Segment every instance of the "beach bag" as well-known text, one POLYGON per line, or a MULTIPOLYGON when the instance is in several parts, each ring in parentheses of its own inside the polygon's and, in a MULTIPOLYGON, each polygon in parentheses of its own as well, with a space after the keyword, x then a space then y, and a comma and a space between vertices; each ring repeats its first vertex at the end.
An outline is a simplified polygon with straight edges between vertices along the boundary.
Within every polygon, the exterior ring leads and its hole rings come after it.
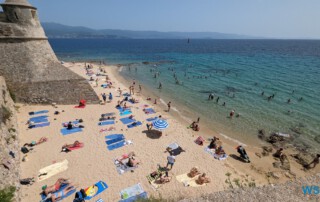
POLYGON ((29 152, 29 149, 23 146, 22 148, 21 146, 21 151, 24 155, 25 154, 29 152))

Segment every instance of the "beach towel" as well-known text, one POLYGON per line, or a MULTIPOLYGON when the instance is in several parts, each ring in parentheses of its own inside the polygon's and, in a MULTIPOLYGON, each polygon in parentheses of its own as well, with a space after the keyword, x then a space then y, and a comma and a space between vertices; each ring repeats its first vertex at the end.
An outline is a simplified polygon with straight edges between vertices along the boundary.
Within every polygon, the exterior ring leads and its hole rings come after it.
POLYGON ((152 117, 154 118, 149 118, 145 120, 149 122, 150 122, 154 121, 158 119, 158 117, 152 117))
MULTIPOLYGON (((63 128, 64 127, 68 127, 66 126, 70 123, 69 122, 66 122, 62 123, 63 128)), ((74 120, 76 121, 72 121, 72 124, 79 124, 79 120, 74 120)))
POLYGON ((67 135, 79 132, 82 132, 83 131, 82 128, 77 127, 70 129, 64 128, 60 130, 61 134, 63 135, 67 135))
POLYGON ((101 117, 105 116, 109 117, 107 116, 112 116, 116 114, 112 112, 110 113, 101 114, 101 117))
POLYGON ((121 118, 120 120, 123 124, 127 125, 128 124, 136 121, 136 120, 132 118, 132 119, 129 117, 124 117, 126 118, 121 118))
POLYGON ((196 179, 200 176, 198 175, 192 178, 189 177, 187 173, 184 174, 176 176, 177 181, 183 183, 185 187, 186 186, 197 187, 204 186, 207 184, 204 184, 200 185, 196 183, 196 179))
POLYGON ((147 199, 147 194, 143 189, 140 183, 135 185, 134 185, 125 189, 120 192, 121 198, 120 202, 133 202, 139 199, 139 198, 143 198, 147 199))
MULTIPOLYGON (((48 122, 48 119, 47 118, 44 118, 40 119, 35 119, 31 122, 35 123, 39 123, 48 122)), ((31 121, 30 119, 29 121, 31 121)))
POLYGON ((64 161, 56 163, 41 169, 39 171, 38 181, 42 181, 51 177, 55 175, 68 169, 68 162, 69 161, 65 160, 64 161), (44 174, 46 175, 43 175, 44 174))
POLYGON ((206 148, 205 146, 204 151, 208 153, 216 159, 220 160, 224 160, 227 159, 228 155, 227 154, 221 155, 223 156, 217 155, 215 153, 215 149, 211 149, 207 147, 206 148))
POLYGON ((111 121, 103 121, 98 123, 99 127, 100 126, 108 125, 115 124, 115 121, 113 120, 109 120, 111 121))
MULTIPOLYGON (((64 195, 63 190, 69 185, 65 184, 61 186, 59 190, 52 193, 54 195, 62 196, 60 197, 62 198, 58 201, 61 201, 66 198, 75 193, 76 191, 76 190, 74 187, 69 193, 65 194, 64 195)), ((44 201, 42 200, 46 199, 46 195, 43 193, 42 192, 41 197, 42 201, 40 202, 51 202, 51 199, 49 199, 44 201)))
POLYGON ((29 127, 30 129, 35 128, 45 127, 50 125, 50 122, 43 122, 45 123, 40 123, 36 124, 31 127, 29 127))
POLYGON ((120 137, 124 137, 124 135, 122 134, 111 134, 104 137, 107 139, 114 139, 120 137))
POLYGON ((121 140, 123 141, 117 142, 115 143, 107 146, 108 150, 112 151, 112 150, 125 146, 126 144, 125 140, 121 140))
POLYGON ((104 202, 103 199, 102 200, 101 198, 96 201, 97 202, 104 202))
POLYGON ((45 115, 44 115, 42 116, 32 117, 28 120, 30 121, 34 121, 39 119, 42 120, 40 119, 45 119, 49 116, 45 115))
POLYGON ((76 150, 84 147, 84 143, 80 143, 80 144, 76 146, 68 147, 68 149, 72 151, 72 150, 76 150))
POLYGON ((114 143, 119 142, 125 139, 125 137, 123 136, 119 136, 119 137, 107 140, 106 143, 108 145, 110 145, 114 143))
POLYGON ((30 112, 29 111, 29 115, 35 115, 47 113, 50 111, 48 110, 40 110, 42 111, 30 112))
POLYGON ((108 84, 101 84, 102 89, 103 88, 107 88, 108 86, 108 84))
POLYGON ((98 195, 104 191, 108 188, 108 186, 105 182, 101 181, 97 182, 96 184, 85 189, 84 189, 87 196, 83 199, 88 200, 89 200, 98 195))
POLYGON ((130 97, 132 95, 128 93, 124 93, 123 96, 128 97, 130 97))
POLYGON ((122 162, 124 164, 121 164, 118 160, 114 160, 114 165, 115 163, 116 169, 117 171, 120 175, 124 173, 135 169, 139 167, 138 166, 132 167, 127 166, 127 165, 129 158, 125 158, 127 159, 123 159, 122 162))
POLYGON ((127 125, 128 128, 132 128, 142 125, 142 124, 139 120, 138 122, 127 125))
POLYGON ((125 111, 121 112, 120 111, 120 116, 123 116, 132 114, 132 111, 128 110, 125 111))
POLYGON ((153 110, 155 109, 149 108, 145 109, 144 110, 145 114, 152 114, 157 113, 153 110))

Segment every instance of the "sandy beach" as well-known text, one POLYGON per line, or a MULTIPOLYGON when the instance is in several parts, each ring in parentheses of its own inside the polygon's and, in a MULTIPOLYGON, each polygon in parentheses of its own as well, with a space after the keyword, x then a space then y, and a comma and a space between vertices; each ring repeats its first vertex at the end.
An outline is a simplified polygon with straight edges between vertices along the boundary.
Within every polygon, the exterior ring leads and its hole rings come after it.
MULTIPOLYGON (((232 157, 232 154, 239 156, 236 150, 237 143, 218 134, 201 125, 201 132, 196 132, 188 128, 189 123, 182 119, 173 111, 165 112, 166 106, 160 103, 154 106, 153 101, 147 101, 146 96, 153 95, 142 87, 142 93, 139 93, 139 81, 136 81, 134 98, 138 99, 140 103, 134 104, 126 103, 130 106, 135 119, 142 122, 141 126, 128 129, 119 119, 127 116, 121 116, 115 107, 118 100, 123 100, 123 96, 119 97, 118 88, 129 93, 129 85, 133 81, 127 81, 118 74, 119 67, 113 66, 102 66, 112 83, 113 88, 102 88, 101 84, 105 84, 105 76, 98 77, 98 87, 94 81, 90 84, 100 97, 102 93, 113 93, 113 101, 104 105, 88 105, 84 108, 74 108, 74 105, 58 105, 56 109, 52 106, 41 106, 19 105, 18 114, 21 147, 25 143, 38 140, 42 137, 47 137, 48 141, 34 147, 33 151, 27 153, 27 161, 21 163, 21 178, 37 177, 40 169, 66 159, 68 163, 68 169, 40 182, 36 181, 32 186, 23 186, 22 191, 22 201, 40 201, 40 194, 42 185, 53 185, 58 178, 68 178, 77 186, 77 190, 88 187, 101 180, 107 183, 108 189, 89 201, 95 201, 100 198, 106 201, 120 201, 120 191, 133 185, 140 183, 149 196, 168 198, 176 200, 180 198, 196 197, 214 192, 230 189, 230 184, 225 182, 228 178, 227 173, 231 174, 231 183, 236 189, 237 185, 233 180, 238 181, 244 186, 252 185, 259 186, 274 183, 281 183, 295 178, 314 174, 320 171, 320 167, 306 172, 290 155, 292 151, 286 151, 290 164, 291 171, 286 171, 282 169, 273 167, 272 163, 276 161, 271 155, 260 158, 254 153, 262 153, 261 145, 249 145, 245 147, 252 163, 244 163, 232 157), (177 143, 186 151, 177 156, 175 164, 169 174, 171 181, 154 190, 145 177, 157 169, 157 165, 166 166, 168 153, 164 151, 170 143, 177 143), (229 157, 223 161, 215 159, 203 149, 209 144, 209 140, 202 146, 197 145, 194 141, 199 135, 207 138, 215 136, 220 138, 224 148, 229 157), (197 167, 210 178, 211 182, 202 187, 186 187, 175 177, 189 172, 192 167, 197 167), (113 160, 132 151, 136 153, 136 159, 142 162, 133 172, 127 172, 120 175, 117 171, 113 160), (28 129, 26 124, 29 118, 29 111, 49 110, 48 117, 51 126, 40 128, 28 129), (161 137, 148 134, 146 126, 146 119, 161 115, 169 124, 168 128, 164 130, 161 137), (133 144, 109 151, 105 142, 105 136, 111 134, 123 134, 127 140, 131 140, 133 144), (81 132, 64 136, 60 134, 61 123, 83 118, 84 130, 81 132), (98 123, 102 113, 115 113, 115 131, 98 132, 102 129, 109 128, 110 126, 99 126, 98 123), (77 140, 84 143, 83 148, 67 153, 61 152, 61 147, 65 144, 71 144, 77 140), (145 104, 154 109, 157 113, 148 115, 143 112, 145 104), (56 110, 65 110, 58 115, 53 115, 56 110)), ((66 67, 87 79, 84 63, 64 63, 66 67)), ((73 196, 63 199, 67 202, 73 201, 73 196)), ((98 65, 94 65, 93 71, 98 73, 98 65)), ((193 120, 197 117, 189 117, 193 120)))

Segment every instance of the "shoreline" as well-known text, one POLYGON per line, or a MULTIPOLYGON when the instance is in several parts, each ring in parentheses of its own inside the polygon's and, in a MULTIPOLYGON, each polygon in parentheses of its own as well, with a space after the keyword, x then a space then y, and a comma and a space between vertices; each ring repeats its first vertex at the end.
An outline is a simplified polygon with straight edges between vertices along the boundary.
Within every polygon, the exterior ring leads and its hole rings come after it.
MULTIPOLYGON (((115 112, 114 106, 119 98, 115 96, 113 102, 105 105, 89 105, 84 109, 75 109, 69 105, 59 105, 58 109, 67 111, 56 117, 57 121, 52 120, 52 126, 46 130, 33 131, 25 129, 26 113, 31 111, 49 108, 51 112, 57 109, 47 106, 24 106, 20 109, 18 122, 21 133, 26 133, 21 138, 20 143, 29 142, 46 134, 49 135, 50 141, 46 143, 49 147, 41 145, 35 149, 36 151, 30 154, 30 162, 21 163, 22 177, 34 176, 39 169, 48 165, 53 161, 68 159, 70 163, 69 169, 62 173, 49 179, 45 184, 50 184, 60 177, 65 176, 74 180, 82 188, 93 183, 98 180, 106 180, 110 188, 99 197, 109 201, 119 200, 119 191, 140 181, 149 195, 157 196, 161 195, 169 198, 182 196, 189 197, 198 197, 204 194, 230 189, 225 182, 227 173, 232 173, 231 179, 252 180, 258 186, 275 183, 281 183, 298 177, 310 175, 319 172, 319 168, 309 172, 301 171, 298 164, 292 161, 291 171, 296 176, 282 170, 272 167, 273 158, 269 156, 260 158, 255 155, 256 152, 261 152, 261 148, 256 148, 249 145, 246 148, 252 163, 246 164, 231 157, 232 153, 239 156, 234 148, 238 145, 218 134, 229 157, 223 161, 218 161, 203 151, 204 147, 199 146, 193 142, 199 134, 213 134, 209 138, 216 134, 201 125, 201 132, 195 132, 186 128, 187 121, 172 112, 168 113, 163 111, 164 107, 159 104, 155 106, 145 99, 145 91, 146 87, 142 86, 142 95, 133 96, 140 99, 140 104, 133 105, 133 110, 135 117, 142 122, 142 126, 131 130, 125 129, 121 123, 116 123, 117 131, 123 133, 134 142, 133 146, 126 146, 123 150, 119 149, 111 152, 106 150, 102 135, 97 134, 99 128, 96 124, 100 112, 115 112), (144 177, 156 168, 157 163, 165 164, 167 154, 163 153, 165 146, 173 142, 177 142, 187 151, 178 156, 177 162, 170 173, 173 177, 170 183, 164 185, 157 191, 153 191, 144 177), (147 104, 157 112, 155 116, 160 114, 168 120, 170 126, 159 139, 152 139, 145 136, 145 115, 139 107, 143 104, 147 104), (198 188, 187 188, 175 180, 175 176, 187 172, 194 166, 198 166, 202 172, 206 172, 212 181, 206 186, 198 188), (133 150, 142 162, 141 166, 132 173, 126 173, 122 176, 116 173, 111 159, 133 150), (54 127, 61 127, 60 122, 74 119, 79 117, 84 118, 86 127, 84 134, 73 135, 64 137, 59 134, 54 127), (61 154, 57 152, 63 143, 70 143, 76 139, 85 142, 86 146, 82 149, 68 154, 61 154), (277 177, 266 178, 267 172, 273 172, 277 177), (91 159, 87 162, 79 161, 79 154, 82 159, 91 159), (94 170, 88 177, 87 170, 94 170), (39 164, 30 164, 35 161, 39 164)), ((117 94, 115 90, 119 87, 127 91, 130 82, 120 75, 116 66, 103 66, 116 88, 112 89, 103 89, 99 87, 92 87, 100 97, 101 92, 111 92, 117 94)), ((38 183, 29 187, 23 187, 22 191, 26 201, 37 201, 37 194, 44 183, 38 183)), ((82 63, 64 63, 66 67, 86 78, 82 63)), ((94 65, 96 71, 98 65, 94 65)))

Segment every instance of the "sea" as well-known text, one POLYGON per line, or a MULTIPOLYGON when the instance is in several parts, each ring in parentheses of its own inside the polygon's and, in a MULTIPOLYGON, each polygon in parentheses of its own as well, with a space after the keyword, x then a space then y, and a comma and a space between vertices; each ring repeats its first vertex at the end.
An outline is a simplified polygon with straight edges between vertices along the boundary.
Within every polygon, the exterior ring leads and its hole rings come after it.
POLYGON ((319 149, 320 143, 320 40, 224 40, 194 39, 168 40, 98 39, 49 39, 50 44, 60 60, 65 61, 102 61, 107 64, 120 65, 119 72, 123 77, 130 81, 135 80, 159 98, 159 103, 166 104, 168 100, 172 102, 172 109, 184 119, 190 123, 200 117, 201 122, 220 134, 239 141, 246 142, 257 138, 258 130, 262 129, 268 134, 276 132, 290 134, 294 139, 295 144, 314 149, 319 149), (229 118, 230 110, 234 110, 237 117, 229 118), (208 100, 209 94, 213 94, 213 100, 208 100), (162 88, 158 89, 161 82, 162 88))

